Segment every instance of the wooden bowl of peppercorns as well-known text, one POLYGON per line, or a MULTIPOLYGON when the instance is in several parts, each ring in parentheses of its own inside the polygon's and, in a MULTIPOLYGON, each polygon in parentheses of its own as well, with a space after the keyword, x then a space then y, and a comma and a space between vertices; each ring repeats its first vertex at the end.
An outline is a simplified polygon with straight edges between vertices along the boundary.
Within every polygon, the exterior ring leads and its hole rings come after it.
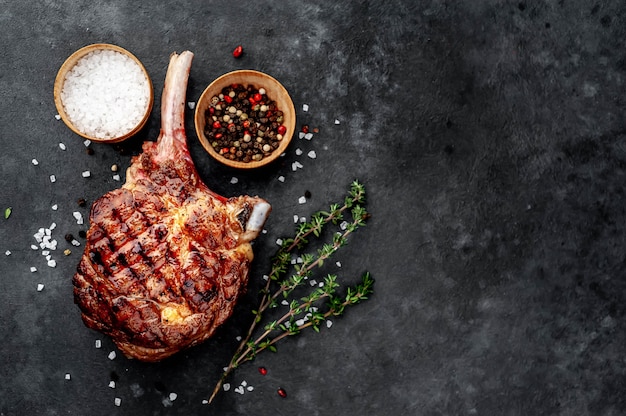
POLYGON ((228 166, 241 169, 257 168, 271 163, 283 154, 292 138, 295 130, 296 118, 294 105, 286 89, 274 78, 264 73, 253 70, 238 70, 224 74, 211 83, 203 92, 196 105, 194 122, 198 138, 207 152, 218 161, 228 166))

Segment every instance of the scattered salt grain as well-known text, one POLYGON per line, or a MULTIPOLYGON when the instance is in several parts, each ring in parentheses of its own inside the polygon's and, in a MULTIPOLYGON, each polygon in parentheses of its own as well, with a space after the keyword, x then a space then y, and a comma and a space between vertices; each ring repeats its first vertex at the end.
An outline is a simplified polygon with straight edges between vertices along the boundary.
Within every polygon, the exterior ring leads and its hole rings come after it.
POLYGON ((40 292, 44 289, 44 284, 41 284, 41 283, 37 285, 37 291, 40 292))
POLYGON ((113 389, 117 388, 116 387, 116 385, 115 381, 111 380, 108 385, 108 387, 112 388, 113 389))
POLYGON ((285 181, 285 177, 281 175, 281 176, 278 177, 278 181, 283 182, 285 181))
POLYGON ((290 303, 286 300, 284 300, 280 303, 284 306, 288 306, 289 304, 290 303))
POLYGON ((348 228, 348 223, 347 221, 343 221, 340 225, 341 230, 346 230, 347 226, 348 228))
POLYGON ((139 65, 129 57, 117 51, 103 50, 89 53, 79 60, 66 76, 61 93, 61 100, 69 119, 79 131, 91 136, 103 139, 118 137, 131 131, 142 119, 149 104, 149 82, 139 65))
POLYGON ((88 170, 86 171, 84 171, 81 173, 82 177, 86 178, 91 176, 91 172, 88 170))
POLYGON ((335 125, 339 125, 340 123, 341 122, 337 119, 335 119, 334 123, 335 125))
POLYGON ((247 386, 247 387, 246 389, 250 392, 254 390, 254 387, 252 386, 247 386))
POLYGON ((101 340, 97 339, 96 341, 95 339, 95 348, 100 349, 102 345, 101 340))
POLYGON ((56 261, 52 259, 50 259, 47 261, 47 265, 52 268, 56 267, 56 261))
POLYGON ((235 184, 238 183, 238 178, 234 177, 232 177, 230 181, 231 184, 235 184))
POLYGON ((119 174, 115 174, 112 176, 113 180, 118 181, 122 180, 121 179, 120 175, 119 174))
POLYGON ((58 210, 58 206, 59 205, 55 204, 51 206, 51 209, 55 211, 58 210))
POLYGON ((315 151, 313 150, 312 150, 308 152, 307 156, 312 159, 315 159, 317 156, 315 151))
POLYGON ((299 132, 299 139, 303 139, 304 138, 306 133, 302 132, 299 132))
POLYGON ((81 213, 77 211, 74 211, 72 215, 76 220, 78 225, 80 225, 84 223, 83 217, 81 213))
POLYGON ((305 223, 306 221, 306 217, 300 217, 299 222, 301 223, 305 223))
POLYGON ((294 223, 297 223, 299 221, 299 217, 298 215, 294 215, 293 217, 294 223))
POLYGON ((327 328, 332 328, 330 327, 334 324, 333 323, 331 320, 327 320, 326 323, 327 328))
POLYGON ((304 112, 306 112, 310 109, 309 108, 308 104, 303 104, 302 108, 304 112))
POLYGON ((264 275, 262 276, 263 280, 267 281, 269 278, 269 276, 268 275, 264 275))
POLYGON ((307 140, 311 140, 313 137, 313 133, 309 133, 311 132, 304 134, 304 139, 307 140))
POLYGON ((313 279, 309 282, 311 286, 315 286, 317 285, 317 281, 314 279, 313 279))
POLYGON ((245 393, 244 388, 241 386, 240 386, 236 388, 235 389, 234 391, 242 395, 245 393))
POLYGON ((66 146, 65 144, 61 142, 60 144, 59 142, 59 148, 64 151, 66 150, 66 146))
POLYGON ((204 399, 203 398, 202 403, 203 405, 207 405, 209 402, 208 400, 204 399))
POLYGON ((71 242, 72 245, 77 247, 80 246, 80 242, 75 239, 74 238, 71 242))
POLYGON ((298 200, 298 203, 301 204, 305 204, 306 202, 306 198, 305 196, 301 196, 298 200))
POLYGON ((121 398, 116 397, 114 400, 115 407, 116 405, 117 407, 121 406, 121 400, 122 402, 121 398))
POLYGON ((303 168, 303 166, 300 162, 296 161, 292 163, 292 171, 297 171, 295 170, 299 169, 303 168))
POLYGON ((10 256, 11 255, 11 251, 10 250, 6 250, 5 253, 6 256, 10 256))
POLYGON ((70 380, 71 378, 71 377, 70 373, 66 373, 65 376, 65 380, 70 380))
POLYGON ((223 390, 225 391, 229 391, 231 387, 230 383, 224 383, 223 386, 223 390))
POLYGON ((241 336, 237 336, 236 339, 236 341, 241 341, 242 339, 242 337, 241 336))
POLYGON ((299 156, 303 154, 303 151, 299 148, 298 147, 295 151, 295 153, 298 157, 299 156))
POLYGON ((33 266, 34 267, 30 267, 30 272, 33 273, 37 272, 37 268, 33 266))
POLYGON ((111 351, 108 355, 108 357, 110 360, 114 360, 116 357, 116 353, 115 351, 111 351))
POLYGON ((342 267, 342 265, 340 261, 337 261, 336 264, 337 267, 342 267))
POLYGON ((172 392, 172 393, 169 394, 169 397, 170 401, 175 401, 177 398, 177 393, 172 392))
POLYGON ((58 114, 57 114, 54 116, 56 120, 61 120, 61 116, 58 114))
POLYGON ((36 165, 40 164, 39 163, 37 159, 32 159, 31 163, 36 166, 36 165))
POLYGON ((52 183, 56 182, 56 178, 55 175, 50 175, 50 182, 52 183))

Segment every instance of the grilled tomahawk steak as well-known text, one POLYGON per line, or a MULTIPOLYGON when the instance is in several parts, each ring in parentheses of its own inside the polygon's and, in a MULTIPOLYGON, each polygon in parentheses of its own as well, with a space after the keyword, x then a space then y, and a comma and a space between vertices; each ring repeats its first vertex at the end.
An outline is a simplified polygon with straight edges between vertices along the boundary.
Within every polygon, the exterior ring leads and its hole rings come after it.
POLYGON ((127 171, 125 184, 96 200, 91 208, 86 247, 73 279, 75 301, 81 310, 84 323, 89 327, 109 335, 126 356, 144 361, 157 361, 205 340, 230 316, 238 296, 245 288, 253 255, 250 241, 257 237, 271 209, 267 202, 258 197, 242 196, 227 199, 211 191, 199 178, 187 147, 184 126, 184 110, 186 89, 193 53, 187 51, 171 55, 163 89, 161 115, 162 125, 157 142, 144 142, 141 155, 134 157, 127 171))

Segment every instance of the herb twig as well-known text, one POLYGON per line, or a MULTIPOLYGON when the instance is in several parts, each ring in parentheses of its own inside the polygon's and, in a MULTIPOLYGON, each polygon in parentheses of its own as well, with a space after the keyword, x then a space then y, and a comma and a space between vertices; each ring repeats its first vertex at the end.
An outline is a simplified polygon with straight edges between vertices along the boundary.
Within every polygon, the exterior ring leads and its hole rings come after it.
POLYGON ((310 328, 319 333, 320 324, 332 316, 342 315, 347 306, 354 305, 366 299, 372 293, 374 280, 368 272, 364 273, 359 284, 353 287, 348 287, 344 295, 337 294, 338 284, 336 275, 330 274, 305 297, 296 298, 293 292, 311 278, 315 269, 320 267, 335 253, 346 244, 350 235, 364 225, 369 216, 364 206, 365 200, 365 187, 355 180, 342 204, 331 204, 328 211, 319 211, 312 215, 310 221, 298 225, 295 236, 282 241, 281 247, 274 257, 266 285, 261 291, 261 298, 258 309, 252 311, 255 317, 246 334, 215 387, 209 400, 211 402, 220 390, 229 374, 241 364, 254 359, 258 353, 265 350, 276 351, 276 343, 285 338, 300 333, 303 329, 310 328), (331 242, 325 243, 313 253, 301 253, 295 265, 292 260, 295 253, 302 252, 312 237, 321 237, 323 229, 330 224, 340 227, 338 231, 332 233, 331 242), (260 335, 254 335, 259 331, 266 311, 277 306, 280 298, 285 303, 290 297, 289 310, 277 319, 265 324, 260 335), (294 269, 290 277, 285 277, 288 271, 294 269), (351 218, 345 218, 349 212, 351 218))

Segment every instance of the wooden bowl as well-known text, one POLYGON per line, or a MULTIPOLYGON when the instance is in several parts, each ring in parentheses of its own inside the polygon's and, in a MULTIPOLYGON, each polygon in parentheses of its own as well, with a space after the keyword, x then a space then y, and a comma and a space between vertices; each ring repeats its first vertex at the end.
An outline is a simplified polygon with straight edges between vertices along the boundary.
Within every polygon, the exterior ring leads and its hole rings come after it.
POLYGON ((277 159, 287 148, 294 134, 296 122, 296 115, 293 103, 286 89, 274 78, 264 73, 253 70, 238 70, 224 74, 211 83, 204 91, 196 104, 194 123, 198 137, 205 150, 215 159, 228 166, 240 169, 251 169, 267 165, 277 159), (233 84, 251 85, 257 88, 264 88, 269 99, 275 101, 279 110, 283 112, 283 121, 286 131, 278 147, 267 156, 260 160, 247 162, 228 159, 220 154, 213 147, 205 134, 206 117, 205 113, 210 106, 212 98, 219 95, 224 87, 228 87, 233 84))
POLYGON ((124 140, 132 136, 142 129, 149 117, 152 109, 153 101, 153 87, 149 76, 143 64, 132 54, 128 51, 118 46, 110 44, 91 44, 78 50, 68 57, 60 68, 57 74, 54 85, 54 99, 57 110, 61 118, 64 122, 73 132, 82 137, 96 142, 111 143, 116 143, 124 140), (141 71, 147 80, 148 88, 146 100, 146 108, 140 121, 133 127, 124 132, 112 137, 95 137, 80 130, 72 121, 64 105, 62 92, 65 84, 67 75, 76 65, 80 60, 91 52, 109 50, 118 52, 128 57, 138 65, 141 71))

